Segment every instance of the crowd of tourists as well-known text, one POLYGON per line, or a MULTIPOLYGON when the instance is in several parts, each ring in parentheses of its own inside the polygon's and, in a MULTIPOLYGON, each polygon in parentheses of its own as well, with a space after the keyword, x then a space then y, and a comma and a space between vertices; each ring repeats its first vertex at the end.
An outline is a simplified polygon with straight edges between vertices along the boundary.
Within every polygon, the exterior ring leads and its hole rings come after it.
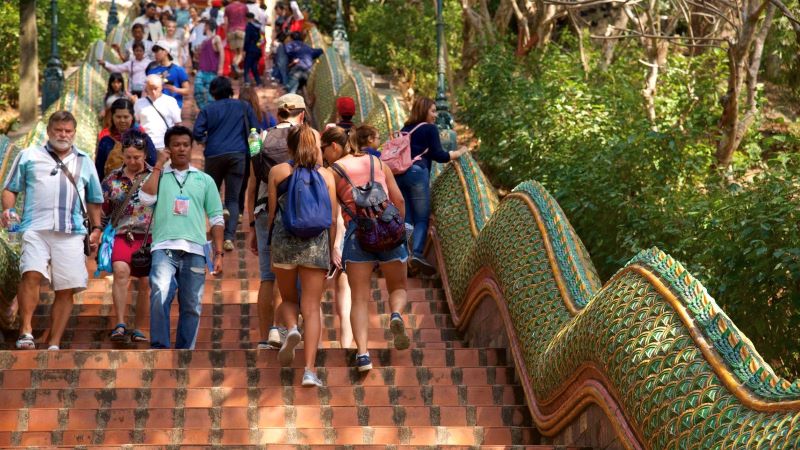
POLYGON ((408 349, 410 342, 403 317, 408 273, 436 273, 424 255, 431 211, 429 184, 431 161, 446 162, 460 157, 467 148, 447 152, 440 143, 434 101, 418 97, 402 132, 381 146, 377 128, 353 122, 356 102, 348 96, 336 99, 337 121, 314 130, 304 98, 298 94, 319 52, 303 42, 303 13, 294 1, 277 5, 271 34, 265 26, 269 15, 254 1, 213 2, 202 12, 182 0, 163 8, 148 2, 130 30, 132 39, 123 48, 115 47, 123 63, 98 62, 111 72, 94 157, 74 144, 78 121, 69 111, 54 112, 47 120, 47 142, 21 151, 11 167, 2 192, 2 225, 19 234, 22 248, 18 297, 21 325, 17 349, 36 349, 32 322, 42 281, 49 282, 55 293, 45 348, 58 351, 72 310, 73 296, 88 287, 87 257, 96 257, 98 270, 113 274, 114 327, 108 332, 111 342, 144 342, 154 349, 195 349, 207 272, 221 276, 225 254, 236 249, 238 222, 247 217, 245 248, 257 255, 261 282, 258 293, 259 349, 277 349, 280 365, 291 366, 299 342, 305 341, 303 386, 322 386, 315 372, 316 353, 322 332, 320 301, 327 286, 333 289, 340 324, 339 337, 342 348, 356 348, 355 367, 361 372, 372 369, 368 338, 371 279, 377 268, 386 280, 391 317, 388 325, 395 349, 408 349), (259 87, 268 67, 271 79, 283 83, 286 93, 271 104, 259 87), (125 320, 131 279, 137 280, 134 322, 125 320), (198 108, 192 127, 182 118, 195 116, 182 102, 191 93, 198 108), (179 314, 173 342, 169 311, 177 295, 179 314), (192 149, 202 150, 205 163, 202 169, 192 164, 192 149), (271 36, 272 46, 261 45, 265 33, 271 36), (271 56, 271 63, 264 64, 262 50, 271 56), (21 213, 14 208, 23 193, 21 213), (238 90, 231 77, 241 78, 238 90))

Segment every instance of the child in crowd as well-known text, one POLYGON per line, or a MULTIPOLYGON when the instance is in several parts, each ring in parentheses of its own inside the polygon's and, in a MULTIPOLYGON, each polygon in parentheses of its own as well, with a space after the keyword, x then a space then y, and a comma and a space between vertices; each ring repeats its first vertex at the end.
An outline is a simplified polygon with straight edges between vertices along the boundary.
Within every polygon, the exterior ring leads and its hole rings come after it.
POLYGON ((251 73, 256 85, 261 85, 261 79, 258 72, 258 64, 262 54, 260 46, 261 44, 261 26, 252 12, 248 12, 246 15, 248 21, 245 29, 244 46, 245 57, 244 60, 244 75, 243 77, 244 83, 248 83, 248 77, 251 73))

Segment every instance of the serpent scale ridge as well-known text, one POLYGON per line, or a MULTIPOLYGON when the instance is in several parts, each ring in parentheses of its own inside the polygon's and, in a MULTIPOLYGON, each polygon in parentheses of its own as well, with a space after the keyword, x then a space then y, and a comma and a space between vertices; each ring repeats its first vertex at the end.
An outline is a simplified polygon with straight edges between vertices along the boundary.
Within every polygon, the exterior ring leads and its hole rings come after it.
POLYGON ((433 183, 432 197, 439 262, 447 294, 458 327, 468 325, 470 304, 482 300, 470 293, 481 277, 489 277, 499 288, 497 303, 508 312, 515 356, 525 382, 526 394, 538 427, 546 435, 556 435, 565 425, 563 405, 579 405, 578 393, 594 390, 605 411, 620 411, 609 415, 622 443, 629 448, 800 448, 800 382, 778 378, 744 335, 735 326, 697 280, 676 261, 656 248, 641 252, 602 288, 587 252, 554 199, 537 182, 525 182, 495 207, 477 236, 469 230, 476 217, 485 216, 491 194, 475 195, 476 190, 490 190, 470 157, 456 165, 444 165, 433 183))

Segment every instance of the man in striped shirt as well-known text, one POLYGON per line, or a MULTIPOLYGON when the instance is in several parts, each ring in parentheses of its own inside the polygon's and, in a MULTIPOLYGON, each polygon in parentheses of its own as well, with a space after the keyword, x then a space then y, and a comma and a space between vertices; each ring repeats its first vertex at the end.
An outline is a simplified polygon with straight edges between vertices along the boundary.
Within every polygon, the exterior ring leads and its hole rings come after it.
MULTIPOLYGON (((48 142, 44 145, 33 146, 20 152, 12 166, 2 192, 2 222, 4 226, 17 219, 14 208, 19 194, 24 192, 24 208, 19 231, 23 233, 20 266, 22 277, 18 291, 18 297, 21 320, 20 336, 16 343, 17 349, 36 349, 32 332, 32 318, 39 299, 40 282, 46 278, 52 285, 55 295, 52 311, 52 326, 48 339, 48 349, 57 351, 72 308, 73 294, 87 288, 88 275, 85 263, 84 238, 89 231, 85 223, 83 210, 85 206, 92 229, 99 228, 103 198, 100 182, 91 156, 73 147, 77 123, 73 115, 67 111, 57 111, 50 116, 47 128, 48 142)), ((90 246, 94 251, 99 243, 92 239, 90 246)))

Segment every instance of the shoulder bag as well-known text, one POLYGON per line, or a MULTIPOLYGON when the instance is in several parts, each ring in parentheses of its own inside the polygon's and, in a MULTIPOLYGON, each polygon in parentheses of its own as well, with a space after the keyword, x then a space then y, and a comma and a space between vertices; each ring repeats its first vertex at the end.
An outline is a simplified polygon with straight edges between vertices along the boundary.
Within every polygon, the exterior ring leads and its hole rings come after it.
MULTIPOLYGON (((89 241, 90 231, 89 220, 87 212, 81 196, 81 192, 78 188, 74 177, 66 167, 62 160, 51 150, 47 149, 48 153, 55 161, 59 170, 64 174, 74 187, 79 200, 83 221, 83 225, 86 231, 84 238, 84 253, 87 257, 91 254, 91 250, 89 241)), ((51 175, 55 175, 54 171, 51 175)))

